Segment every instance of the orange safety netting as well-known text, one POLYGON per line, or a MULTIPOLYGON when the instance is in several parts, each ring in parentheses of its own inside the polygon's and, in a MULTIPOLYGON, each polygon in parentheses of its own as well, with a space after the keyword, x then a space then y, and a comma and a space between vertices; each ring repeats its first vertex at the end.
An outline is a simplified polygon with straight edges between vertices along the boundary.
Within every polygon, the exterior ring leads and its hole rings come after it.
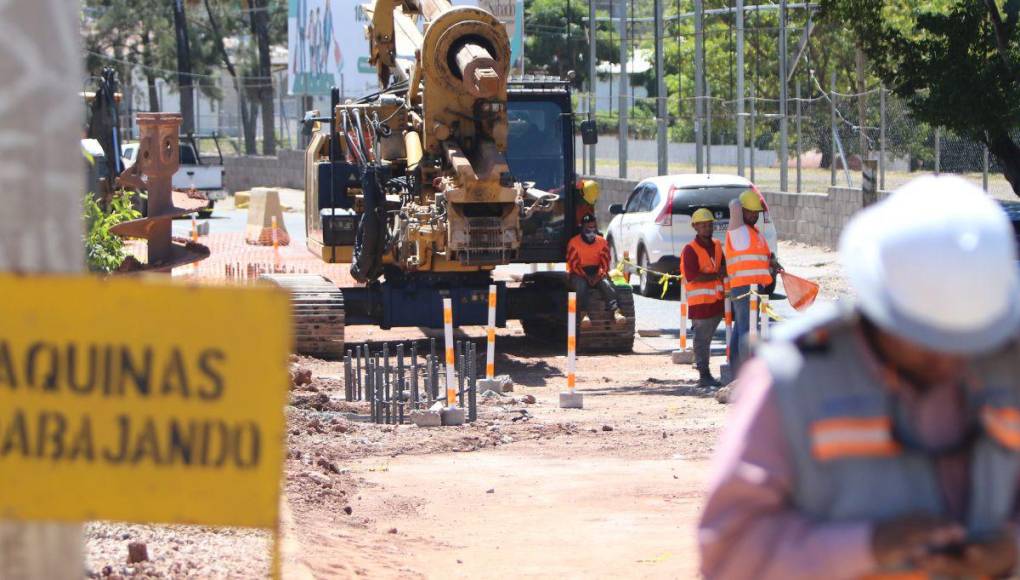
POLYGON ((803 311, 812 305, 816 298, 819 291, 819 285, 815 283, 783 271, 780 274, 787 297, 790 304, 793 308, 799 311, 803 311))

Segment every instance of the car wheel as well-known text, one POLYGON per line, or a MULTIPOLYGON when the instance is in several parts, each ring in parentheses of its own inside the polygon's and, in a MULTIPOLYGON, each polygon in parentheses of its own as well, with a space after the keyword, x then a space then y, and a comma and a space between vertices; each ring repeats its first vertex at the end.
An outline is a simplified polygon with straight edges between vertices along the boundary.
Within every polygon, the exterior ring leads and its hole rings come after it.
POLYGON ((655 295, 655 290, 658 285, 658 277, 651 273, 647 270, 650 266, 645 250, 640 247, 638 251, 639 280, 638 290, 640 294, 647 297, 651 297, 655 295))

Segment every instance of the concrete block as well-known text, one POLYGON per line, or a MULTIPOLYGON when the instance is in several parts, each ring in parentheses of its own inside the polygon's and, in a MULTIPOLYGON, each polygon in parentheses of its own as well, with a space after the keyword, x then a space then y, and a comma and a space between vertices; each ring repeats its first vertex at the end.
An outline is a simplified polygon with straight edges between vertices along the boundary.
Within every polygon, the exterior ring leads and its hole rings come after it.
POLYGON ((412 423, 413 423, 419 427, 438 427, 442 425, 442 417, 439 412, 427 410, 427 411, 416 410, 411 412, 409 417, 412 423))
POLYGON ((671 359, 673 364, 692 364, 694 361, 694 354, 693 350, 674 350, 671 354, 671 359))
POLYGON ((458 407, 452 407, 450 408, 446 408, 441 411, 441 420, 443 426, 457 426, 465 424, 465 409, 458 407))
POLYGON ((730 384, 733 380, 732 372, 728 363, 723 363, 720 367, 720 382, 725 385, 730 384))
POLYGON ((480 394, 485 392, 491 390, 497 393, 513 392, 514 389, 513 382, 508 375, 499 375, 491 379, 478 379, 476 383, 477 392, 480 394))
POLYGON ((289 245, 289 236, 284 223, 279 196, 279 192, 275 189, 257 187, 252 190, 248 212, 248 216, 245 234, 246 243, 257 245, 272 245, 272 221, 275 216, 277 224, 277 237, 279 245, 284 246, 289 245))
POLYGON ((582 394, 576 391, 572 393, 565 391, 559 393, 559 407, 563 409, 583 409, 583 398, 582 394))

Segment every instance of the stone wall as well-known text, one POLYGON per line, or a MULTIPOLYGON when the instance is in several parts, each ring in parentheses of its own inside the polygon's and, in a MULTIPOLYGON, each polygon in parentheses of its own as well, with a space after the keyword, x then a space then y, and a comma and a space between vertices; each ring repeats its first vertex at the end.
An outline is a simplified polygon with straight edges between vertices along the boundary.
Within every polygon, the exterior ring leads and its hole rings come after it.
MULTIPOLYGON (((763 192, 780 239, 834 248, 838 245, 839 236, 852 215, 863 207, 861 189, 830 187, 828 193, 795 193, 763 192)), ((597 216, 602 230, 607 226, 612 217, 608 210, 609 206, 615 203, 624 203, 638 181, 614 178, 594 177, 600 183, 601 193, 597 209, 597 216)))
POLYGON ((304 152, 296 150, 280 150, 277 156, 248 156, 224 157, 224 188, 231 193, 247 190, 257 186, 304 189, 304 152))

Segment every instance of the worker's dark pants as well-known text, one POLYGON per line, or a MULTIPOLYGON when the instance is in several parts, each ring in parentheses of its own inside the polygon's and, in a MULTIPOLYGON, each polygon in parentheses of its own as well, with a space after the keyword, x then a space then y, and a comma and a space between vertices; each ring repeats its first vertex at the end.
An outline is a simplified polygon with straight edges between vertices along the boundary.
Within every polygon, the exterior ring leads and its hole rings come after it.
POLYGON ((604 277, 597 282, 595 286, 589 286, 588 280, 581 276, 571 273, 570 278, 571 289, 576 293, 578 310, 583 313, 588 312, 589 292, 596 291, 600 293, 606 305, 606 309, 610 311, 615 311, 618 307, 616 292, 608 278, 604 277))
POLYGON ((692 326, 694 331, 693 348, 695 356, 695 367, 700 371, 705 372, 709 372, 709 365, 712 339, 722 319, 722 315, 713 317, 698 319, 692 319, 692 326))

